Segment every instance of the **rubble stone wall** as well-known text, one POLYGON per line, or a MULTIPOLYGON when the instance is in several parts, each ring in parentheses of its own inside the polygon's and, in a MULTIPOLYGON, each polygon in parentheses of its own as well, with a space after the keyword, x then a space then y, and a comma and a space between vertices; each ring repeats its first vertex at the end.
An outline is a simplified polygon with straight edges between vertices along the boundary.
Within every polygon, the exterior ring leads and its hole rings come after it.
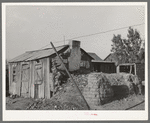
POLYGON ((123 73, 115 74, 96 73, 95 73, 92 73, 88 75, 88 83, 84 89, 83 90, 83 94, 89 105, 94 105, 99 106, 97 105, 102 105, 111 101, 127 97, 128 96, 133 94, 137 94, 138 92, 137 84, 138 86, 140 83, 137 76, 130 74, 123 73))
POLYGON ((91 73, 90 75, 89 73, 88 80, 88 84, 84 89, 83 94, 89 105, 97 105, 95 106, 101 105, 110 101, 112 98, 114 94, 110 84, 105 75, 101 73, 91 73))

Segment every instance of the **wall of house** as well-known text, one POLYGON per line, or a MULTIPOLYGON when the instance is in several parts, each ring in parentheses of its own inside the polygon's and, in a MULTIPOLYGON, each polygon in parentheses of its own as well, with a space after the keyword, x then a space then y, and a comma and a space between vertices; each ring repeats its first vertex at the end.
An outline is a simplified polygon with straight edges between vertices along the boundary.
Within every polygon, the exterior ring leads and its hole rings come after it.
POLYGON ((9 93, 14 94, 20 95, 20 87, 21 73, 21 63, 9 63, 9 93))
POLYGON ((15 94, 23 97, 40 98, 49 98, 51 97, 50 92, 50 85, 52 84, 52 80, 50 78, 50 65, 49 58, 45 58, 37 61, 24 62, 14 63, 10 63, 9 68, 10 71, 9 76, 9 90, 10 94, 15 94), (16 75, 15 77, 13 71, 13 66, 17 64, 16 75))
POLYGON ((92 70, 92 65, 91 60, 93 59, 90 58, 88 54, 87 54, 81 50, 81 58, 80 65, 80 69, 87 69, 92 70))
POLYGON ((93 65, 94 71, 98 72, 109 73, 116 73, 116 67, 114 63, 106 63, 96 62, 94 63, 93 61, 93 65))
POLYGON ((30 97, 35 98, 45 98, 49 99, 51 97, 50 92, 50 85, 51 81, 50 76, 50 65, 49 58, 44 58, 42 59, 38 60, 40 61, 31 61, 31 87, 30 85, 31 89, 30 88, 31 92, 30 97))

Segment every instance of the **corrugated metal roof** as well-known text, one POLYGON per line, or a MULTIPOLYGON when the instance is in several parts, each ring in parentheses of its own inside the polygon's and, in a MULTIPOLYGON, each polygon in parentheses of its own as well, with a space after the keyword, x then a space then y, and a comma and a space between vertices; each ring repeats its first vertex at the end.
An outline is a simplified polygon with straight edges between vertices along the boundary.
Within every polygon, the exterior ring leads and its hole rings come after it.
POLYGON ((88 53, 94 60, 98 60, 103 61, 101 58, 94 53, 92 53, 88 52, 88 53))
MULTIPOLYGON (((50 56, 54 54, 55 52, 52 48, 49 48, 40 50, 32 51, 28 51, 23 54, 18 56, 8 62, 16 62, 25 61, 29 61, 42 58, 50 56)), ((62 46, 56 47, 56 50, 59 51, 65 48, 69 47, 69 45, 64 45, 62 46)))

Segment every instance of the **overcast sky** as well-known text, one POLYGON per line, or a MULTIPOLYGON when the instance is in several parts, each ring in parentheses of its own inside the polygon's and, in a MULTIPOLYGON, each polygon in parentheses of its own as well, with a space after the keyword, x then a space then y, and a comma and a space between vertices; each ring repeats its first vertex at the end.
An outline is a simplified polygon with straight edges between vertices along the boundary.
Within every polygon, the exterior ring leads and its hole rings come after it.
MULTIPOLYGON (((6 58, 9 60, 25 52, 39 49, 50 43, 50 41, 55 42, 59 41, 63 41, 65 35, 65 39, 70 39, 75 37, 97 33, 129 26, 132 25, 140 24, 145 22, 145 10, 144 6, 43 6, 32 5, 28 6, 7 6, 6 9, 6 58)), ((119 30, 107 32, 108 33, 104 33, 97 35, 89 36, 75 39, 81 41, 81 46, 85 51, 89 52, 93 52, 103 59, 110 53, 111 45, 112 44, 111 39, 113 38, 113 34, 121 34, 123 38, 126 38, 128 28, 119 30)), ((143 38, 144 38, 145 29, 143 25, 132 27, 138 30, 143 38)), ((64 41, 59 43, 54 43, 55 46, 59 46, 64 44, 64 41)), ((51 47, 49 44, 46 48, 51 47)), ((67 40, 66 43, 67 45, 67 40)))

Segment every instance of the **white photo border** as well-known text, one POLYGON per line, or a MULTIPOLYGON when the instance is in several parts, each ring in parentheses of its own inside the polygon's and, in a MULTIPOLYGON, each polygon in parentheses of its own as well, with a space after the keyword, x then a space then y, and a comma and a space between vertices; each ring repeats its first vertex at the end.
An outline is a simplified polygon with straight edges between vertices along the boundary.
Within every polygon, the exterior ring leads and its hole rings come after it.
POLYGON ((2 74, 3 78, 2 83, 2 89, 3 95, 2 99, 3 117, 3 121, 61 121, 83 121, 81 120, 88 121, 93 121, 109 120, 113 121, 120 120, 137 120, 135 121, 142 120, 148 120, 148 39, 147 30, 148 24, 147 20, 148 20, 147 6, 147 2, 97 2, 83 2, 77 3, 73 2, 73 3, 62 2, 52 3, 54 2, 48 3, 44 3, 39 2, 35 3, 30 2, 32 3, 2 3, 2 74), (6 110, 6 99, 5 95, 6 89, 5 91, 6 81, 5 73, 6 63, 5 64, 6 56, 6 23, 5 25, 6 17, 6 6, 13 6, 15 5, 19 5, 17 6, 24 5, 29 5, 50 6, 138 6, 140 5, 145 6, 145 56, 145 110, 127 111, 109 110, 105 111, 99 110, 100 111, 96 110, 87 111, 89 110, 75 111, 57 111, 47 110, 41 111, 36 110, 32 111, 26 110, 23 111, 19 110, 6 110), (97 114, 96 116, 90 114, 97 114))

